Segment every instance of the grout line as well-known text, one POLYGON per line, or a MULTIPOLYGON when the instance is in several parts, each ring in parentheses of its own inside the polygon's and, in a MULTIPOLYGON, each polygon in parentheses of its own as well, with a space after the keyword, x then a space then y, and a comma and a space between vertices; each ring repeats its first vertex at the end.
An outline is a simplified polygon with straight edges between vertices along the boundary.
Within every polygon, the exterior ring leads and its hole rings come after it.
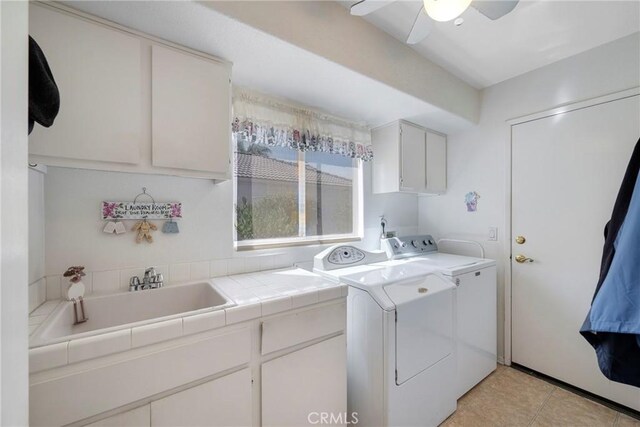
POLYGON ((534 416, 529 423, 528 426, 531 426, 537 419, 545 406, 550 399, 552 395, 557 388, 556 386, 552 386, 552 388, 536 412, 534 416))

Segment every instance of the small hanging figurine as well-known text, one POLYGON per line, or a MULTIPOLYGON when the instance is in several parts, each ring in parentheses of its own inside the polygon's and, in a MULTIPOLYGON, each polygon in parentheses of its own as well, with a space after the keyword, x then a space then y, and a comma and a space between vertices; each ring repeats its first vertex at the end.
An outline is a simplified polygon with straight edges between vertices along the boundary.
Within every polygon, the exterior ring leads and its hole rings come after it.
POLYGON ((162 230, 165 233, 174 234, 179 233, 179 231, 178 224, 171 218, 170 220, 164 223, 162 230))
POLYGON ((154 224, 149 222, 145 219, 138 222, 133 226, 132 231, 138 231, 136 238, 136 243, 140 243, 145 238, 149 243, 153 243, 153 238, 150 232, 157 230, 157 226, 154 224))

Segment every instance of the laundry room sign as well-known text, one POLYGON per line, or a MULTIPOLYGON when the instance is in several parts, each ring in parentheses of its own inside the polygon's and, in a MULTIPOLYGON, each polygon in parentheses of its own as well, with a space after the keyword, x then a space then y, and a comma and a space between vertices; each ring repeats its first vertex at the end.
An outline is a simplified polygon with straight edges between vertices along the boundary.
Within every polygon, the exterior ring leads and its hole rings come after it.
POLYGON ((146 219, 182 219, 182 202, 172 202, 160 203, 152 202, 146 203, 122 202, 102 201, 102 220, 123 219, 137 220, 146 219))

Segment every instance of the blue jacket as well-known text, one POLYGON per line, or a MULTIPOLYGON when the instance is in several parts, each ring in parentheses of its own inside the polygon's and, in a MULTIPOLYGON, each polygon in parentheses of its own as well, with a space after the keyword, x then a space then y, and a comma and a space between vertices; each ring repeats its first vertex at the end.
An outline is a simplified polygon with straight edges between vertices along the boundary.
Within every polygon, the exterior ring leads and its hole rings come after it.
POLYGON ((605 229, 605 243, 600 277, 590 310, 580 332, 595 348, 600 369, 611 380, 640 387, 640 173, 640 139, 637 143, 615 204, 611 220, 605 229))

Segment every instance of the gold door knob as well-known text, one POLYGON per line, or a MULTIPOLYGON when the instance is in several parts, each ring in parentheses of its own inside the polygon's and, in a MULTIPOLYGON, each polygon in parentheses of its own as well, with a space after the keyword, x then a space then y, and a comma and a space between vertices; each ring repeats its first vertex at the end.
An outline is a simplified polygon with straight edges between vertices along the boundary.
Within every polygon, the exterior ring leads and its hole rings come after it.
POLYGON ((515 257, 516 262, 521 263, 529 262, 533 262, 533 259, 527 257, 524 255, 520 254, 515 257))
POLYGON ((526 238, 523 236, 517 236, 515 240, 517 244, 524 244, 526 242, 526 238))

